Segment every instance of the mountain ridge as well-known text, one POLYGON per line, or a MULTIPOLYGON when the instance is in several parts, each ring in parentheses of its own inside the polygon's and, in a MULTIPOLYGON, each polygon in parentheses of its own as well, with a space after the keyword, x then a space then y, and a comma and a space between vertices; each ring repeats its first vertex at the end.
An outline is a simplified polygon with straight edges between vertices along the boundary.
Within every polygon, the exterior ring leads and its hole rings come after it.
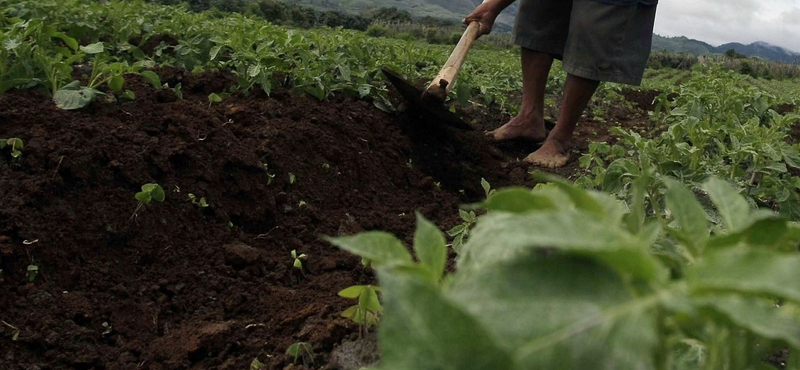
MULTIPOLYGON (((357 13, 366 9, 382 7, 392 7, 409 12, 413 17, 420 18, 426 16, 458 22, 480 4, 483 0, 283 0, 287 2, 308 5, 316 9, 345 11, 351 13, 357 13)), ((696 55, 723 54, 729 49, 733 49, 738 53, 750 57, 757 57, 769 60, 792 63, 800 59, 800 53, 761 41, 748 44, 733 42, 715 46, 705 42, 683 36, 673 37, 667 37, 653 34, 653 50, 664 50, 672 52, 683 52, 696 55)), ((518 3, 514 3, 499 16, 495 24, 495 31, 499 33, 512 31, 518 3)))

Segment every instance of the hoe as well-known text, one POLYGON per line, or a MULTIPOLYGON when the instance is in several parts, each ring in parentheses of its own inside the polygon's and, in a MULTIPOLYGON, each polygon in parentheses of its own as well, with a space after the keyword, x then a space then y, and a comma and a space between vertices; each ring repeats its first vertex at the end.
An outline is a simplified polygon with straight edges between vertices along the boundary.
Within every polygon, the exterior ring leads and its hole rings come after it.
POLYGON ((459 72, 473 43, 480 32, 480 23, 472 22, 467 28, 444 66, 428 87, 423 91, 415 86, 395 72, 385 67, 382 68, 383 73, 405 100, 412 106, 421 109, 431 115, 438 122, 463 130, 473 130, 474 128, 449 110, 444 104, 447 94, 452 90, 459 72))

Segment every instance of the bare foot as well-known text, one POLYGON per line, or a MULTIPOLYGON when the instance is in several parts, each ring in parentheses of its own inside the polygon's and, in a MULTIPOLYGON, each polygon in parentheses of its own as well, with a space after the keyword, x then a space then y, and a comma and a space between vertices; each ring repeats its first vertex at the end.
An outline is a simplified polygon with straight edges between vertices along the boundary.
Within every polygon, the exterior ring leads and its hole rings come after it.
POLYGON ((485 133, 496 141, 503 141, 518 138, 526 138, 537 142, 541 142, 545 140, 547 135, 543 119, 537 119, 524 116, 521 113, 504 125, 492 131, 485 133))
POLYGON ((553 139, 547 139, 540 148, 526 157, 524 161, 532 164, 548 168, 554 168, 563 167, 569 161, 569 145, 553 139))

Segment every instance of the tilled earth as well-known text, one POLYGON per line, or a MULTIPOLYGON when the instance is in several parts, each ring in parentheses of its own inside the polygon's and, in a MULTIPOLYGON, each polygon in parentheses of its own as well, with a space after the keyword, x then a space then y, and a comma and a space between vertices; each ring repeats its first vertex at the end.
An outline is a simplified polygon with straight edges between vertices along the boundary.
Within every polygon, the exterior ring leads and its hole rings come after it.
MULTIPOLYGON (((0 94, 0 138, 18 137, 24 140, 23 157, 14 160, 7 150, 0 152, 0 369, 247 369, 255 357, 272 370, 294 366, 285 352, 290 344, 301 341, 314 345, 316 367, 336 368, 329 358, 333 347, 357 335, 357 327, 338 314, 353 303, 335 294, 347 286, 374 282, 372 274, 361 266, 359 259, 327 244, 320 237, 352 234, 365 230, 384 230, 410 242, 416 210, 445 229, 458 223, 458 205, 483 198, 480 178, 486 178, 493 186, 534 185, 521 158, 537 148, 535 144, 520 142, 495 145, 483 134, 510 119, 492 109, 474 109, 458 112, 479 128, 467 133, 440 128, 412 112, 387 114, 367 102, 340 97, 323 102, 287 93, 231 97, 210 106, 207 95, 230 88, 234 79, 225 73, 193 75, 169 68, 158 71, 170 87, 182 82, 183 100, 170 89, 156 90, 141 78, 129 76, 126 87, 137 94, 135 102, 101 100, 80 111, 59 111, 48 97, 31 90, 0 94), (134 195, 144 183, 159 183, 167 193, 165 202, 149 204, 134 214, 137 204, 134 195), (303 271, 292 268, 291 250, 307 254, 303 271), (202 209, 190 201, 189 194, 206 198, 210 206, 202 209), (27 266, 39 266, 38 275, 29 280, 27 266)), ((581 120, 575 152, 585 152, 589 140, 611 140, 607 126, 590 117, 581 120)), ((640 109, 613 108, 605 118, 627 127, 645 127, 647 118, 640 109)), ((653 93, 627 92, 626 97, 647 109, 653 93)), ((574 179, 580 172, 575 153, 569 165, 555 173, 574 179)))

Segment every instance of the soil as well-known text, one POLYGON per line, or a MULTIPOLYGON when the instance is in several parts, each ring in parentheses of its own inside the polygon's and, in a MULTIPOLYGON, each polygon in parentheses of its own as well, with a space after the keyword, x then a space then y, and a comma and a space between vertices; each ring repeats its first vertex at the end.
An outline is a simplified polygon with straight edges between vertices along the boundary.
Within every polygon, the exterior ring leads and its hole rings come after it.
MULTIPOLYGON (((412 237, 416 210, 445 230, 458 223, 458 205, 483 198, 482 176, 495 187, 534 184, 522 159, 538 145, 521 141, 496 145, 483 134, 511 118, 491 109, 458 111, 479 129, 465 132, 439 127, 413 111, 387 114, 366 101, 338 96, 323 102, 282 91, 270 95, 234 95, 210 106, 207 95, 228 89, 234 80, 229 74, 213 73, 194 75, 170 68, 157 71, 170 87, 182 83, 183 100, 170 89, 156 90, 139 76, 129 76, 125 86, 137 95, 133 102, 102 99, 79 111, 58 110, 49 98, 34 91, 15 91, 0 95, 0 136, 24 139, 23 157, 14 160, 7 150, 0 153, 0 321, 0 369, 247 369, 256 357, 269 369, 297 368, 284 352, 293 342, 311 342, 315 353, 311 367, 336 368, 330 357, 334 348, 357 336, 358 328, 338 315, 354 302, 336 296, 338 291, 351 285, 373 283, 373 275, 362 267, 359 259, 326 243, 321 237, 352 234, 366 229, 392 232, 408 244, 412 237), (167 193, 164 203, 152 202, 138 211, 134 195, 144 183, 159 183, 167 193), (302 271, 292 268, 291 250, 308 255, 302 271), (210 207, 202 208, 189 201, 189 193, 206 198, 210 207), (28 266, 38 266, 38 274, 29 280, 28 266)), ((612 124, 644 129, 647 119, 643 112, 613 108, 600 124, 598 117, 586 117, 579 123, 572 160, 556 174, 574 179, 582 173, 576 161, 591 140, 612 140, 607 128, 612 124)))

